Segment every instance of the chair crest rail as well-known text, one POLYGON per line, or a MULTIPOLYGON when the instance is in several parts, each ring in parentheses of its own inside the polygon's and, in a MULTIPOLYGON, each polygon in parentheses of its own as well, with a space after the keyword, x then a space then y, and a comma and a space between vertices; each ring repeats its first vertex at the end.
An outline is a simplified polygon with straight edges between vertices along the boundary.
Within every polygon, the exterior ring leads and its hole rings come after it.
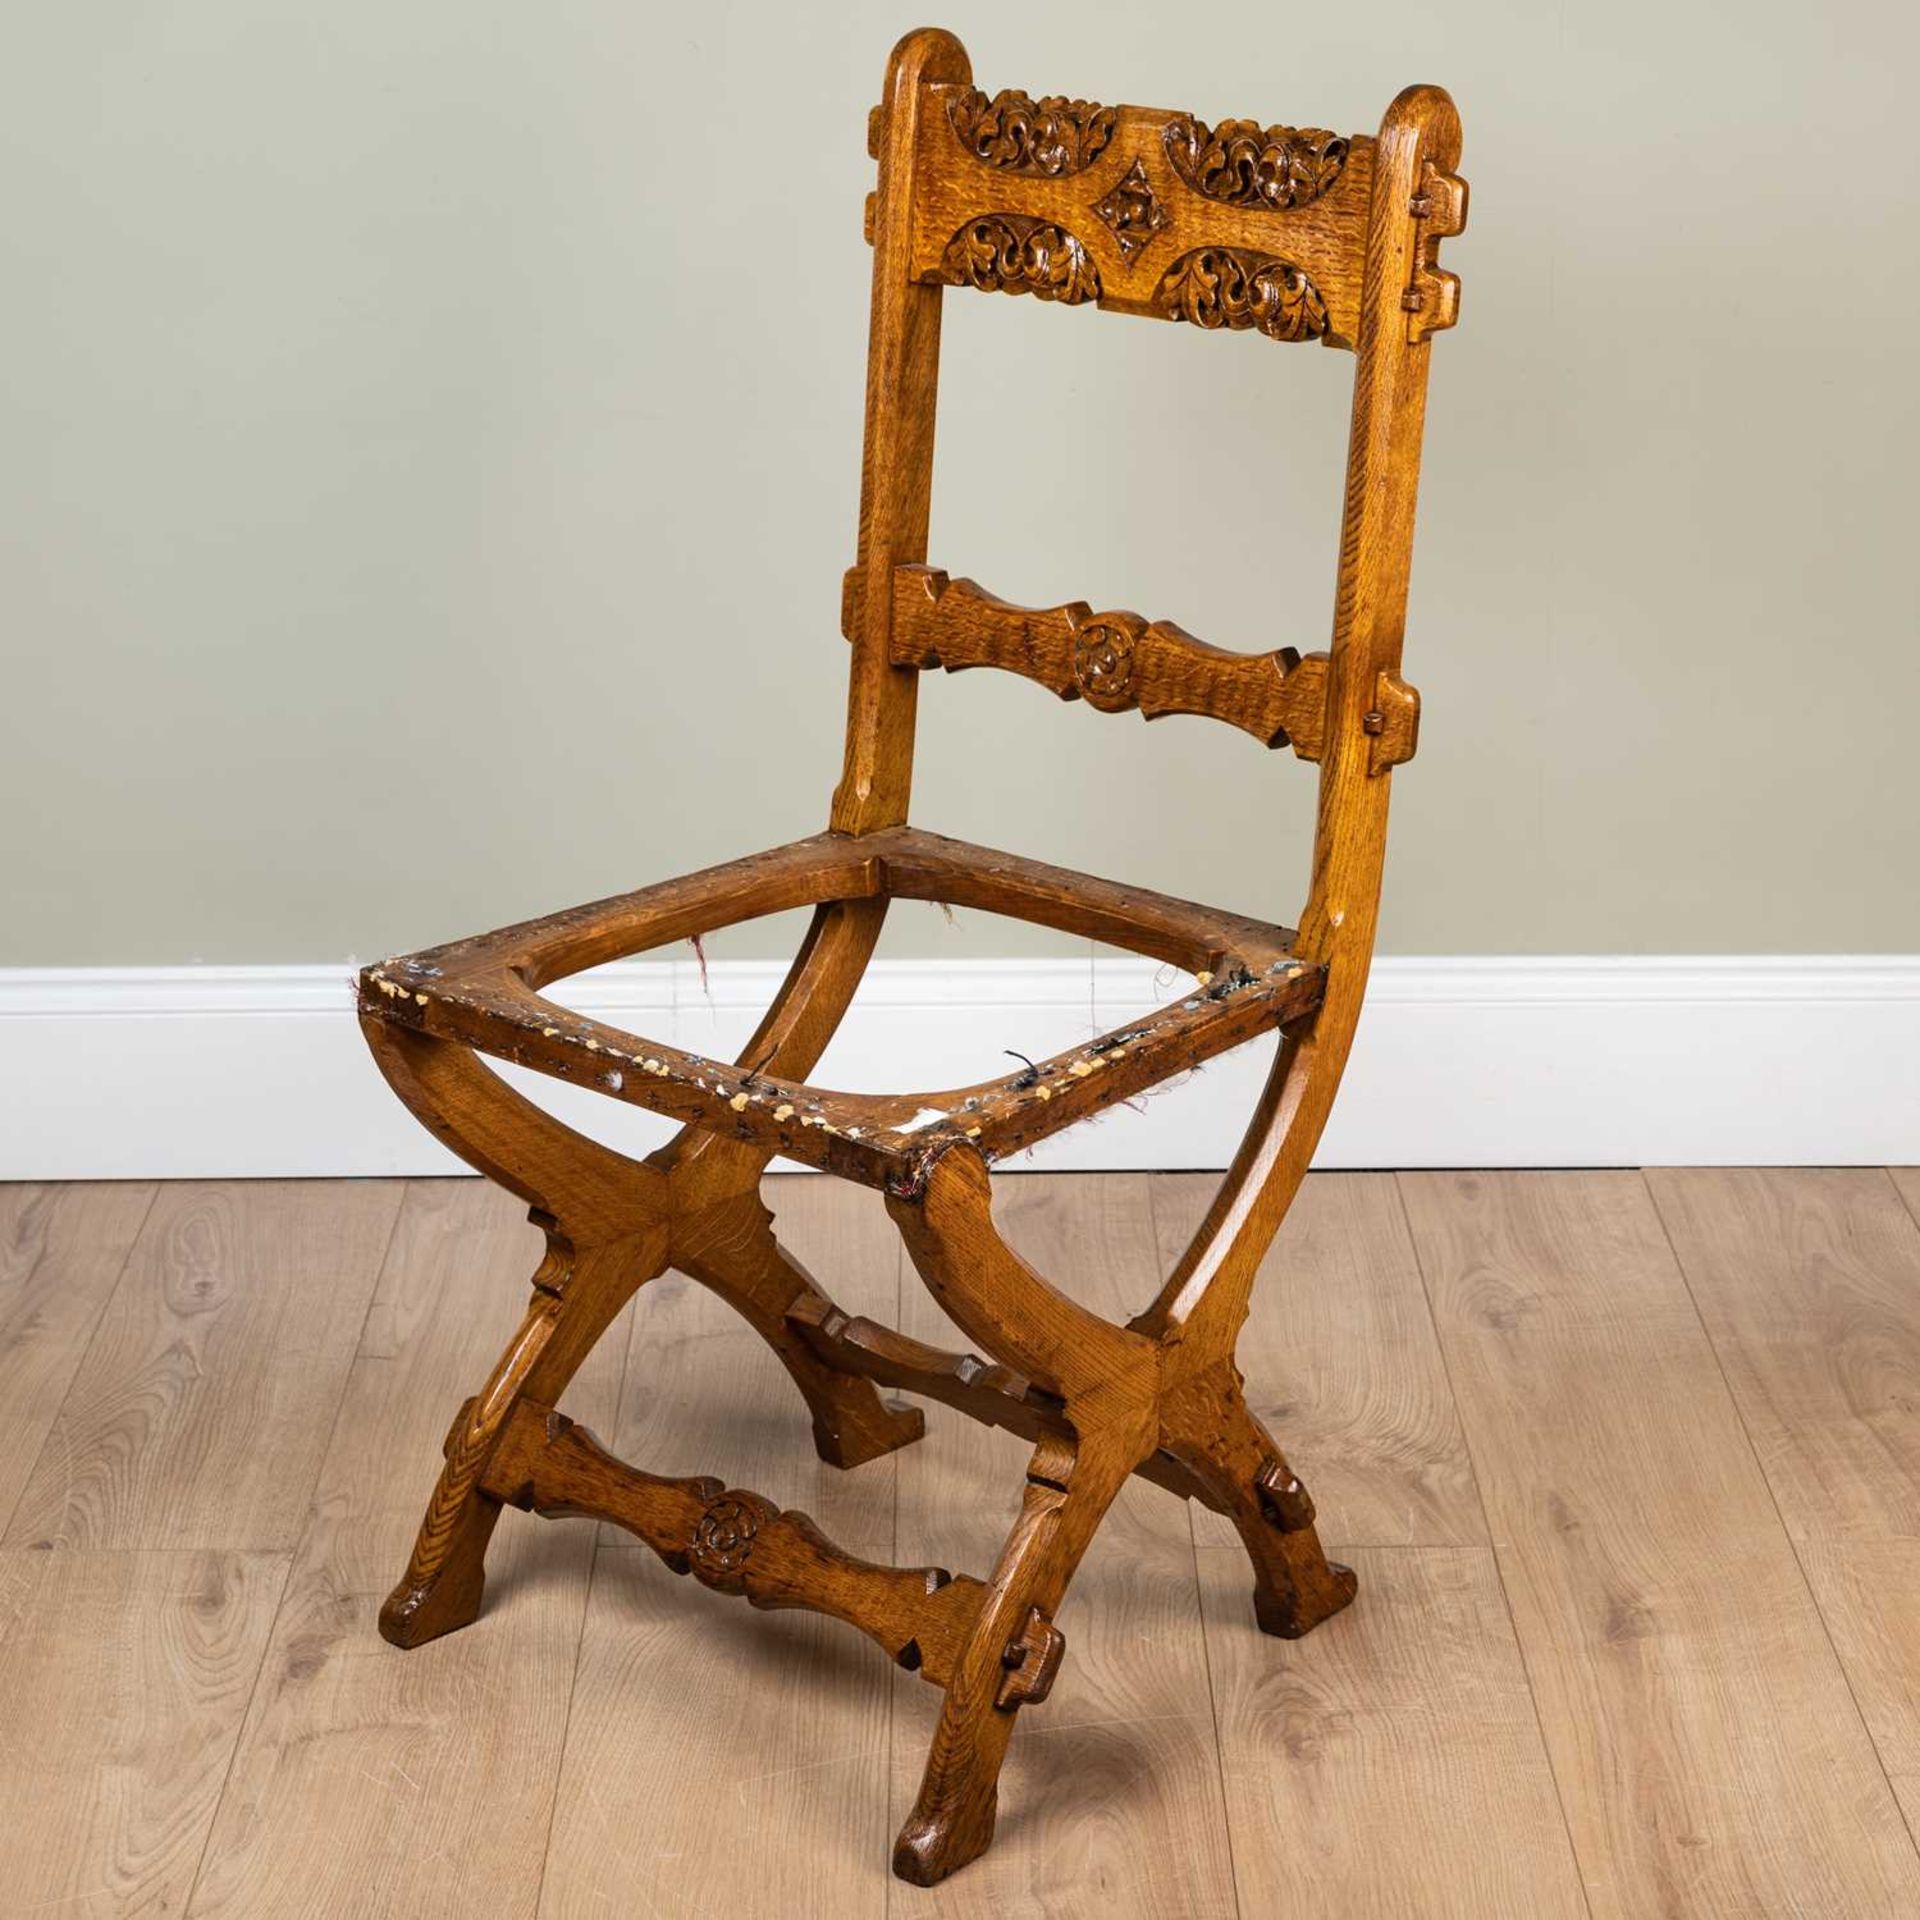
MULTIPOLYGON (((1279 340, 1351 345, 1358 327, 1375 144, 1371 139, 1238 119, 1209 124, 1188 113, 1090 102, 935 83, 915 152, 910 277, 1190 323, 1207 330, 1253 330, 1279 340)), ((1428 328, 1452 323, 1436 313, 1428 328)))

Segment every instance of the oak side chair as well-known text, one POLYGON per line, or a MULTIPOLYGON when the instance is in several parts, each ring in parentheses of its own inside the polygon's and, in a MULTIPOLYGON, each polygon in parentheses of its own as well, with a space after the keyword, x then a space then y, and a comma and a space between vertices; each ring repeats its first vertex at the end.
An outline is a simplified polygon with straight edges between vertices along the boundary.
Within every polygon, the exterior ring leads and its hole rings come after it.
POLYGON ((359 982, 365 1036, 398 1097, 455 1152, 526 1201, 548 1241, 524 1320, 481 1390, 458 1411, 410 1563, 379 1617, 384 1636, 409 1649, 477 1618, 488 1541, 503 1506, 609 1520, 718 1593, 837 1616, 945 1693, 938 1731, 893 1867, 929 1885, 981 1854, 994 1830, 998 1775, 1018 1710, 1045 1700, 1065 1650, 1054 1616, 1113 1497, 1133 1473, 1228 1516, 1250 1553, 1258 1626, 1298 1637, 1352 1600, 1355 1576, 1324 1558, 1308 1493, 1247 1403, 1234 1352, 1258 1265, 1305 1172, 1348 1055, 1374 944, 1391 769, 1413 755, 1419 699, 1399 674, 1431 335, 1456 321, 1459 282, 1437 266, 1438 242, 1465 224, 1458 116, 1440 89, 1403 91, 1374 138, 974 89, 967 54, 948 32, 921 29, 896 48, 868 131, 879 184, 867 207, 873 269, 859 545, 842 606, 852 651, 845 763, 825 834, 689 877, 368 968, 359 982), (925 564, 939 334, 944 288, 971 287, 1354 351, 1355 386, 1330 649, 1232 653, 1128 612, 1018 608, 925 564), (906 824, 918 676, 932 666, 1005 668, 1104 712, 1206 714, 1320 765, 1312 878, 1298 932, 941 837, 906 824), (628 1467, 556 1408, 569 1380, 636 1288, 673 1266, 735 1307, 779 1355, 809 1407, 819 1456, 850 1469, 921 1437, 924 1414, 876 1391, 903 1388, 1033 1442, 1017 1518, 987 1578, 863 1563, 758 1493, 628 1467), (856 1097, 804 1083, 855 993, 892 897, 962 904, 1113 943, 1193 973, 1194 989, 1150 1017, 1012 1075, 953 1090, 856 1097), (1002 1240, 990 1212, 989 1167, 1065 1126, 1274 1028, 1282 1035, 1275 1067, 1217 1199, 1156 1298, 1123 1327, 1058 1292, 1002 1240), (738 1062, 717 1062, 580 1017, 541 995, 548 983, 594 965, 801 904, 814 916, 785 982, 738 1062), (940 1350, 841 1310, 776 1240, 759 1181, 776 1152, 880 1190, 922 1280, 985 1358, 940 1350), (683 1122, 672 1144, 638 1162, 581 1136, 511 1089, 478 1055, 517 1063, 683 1122))

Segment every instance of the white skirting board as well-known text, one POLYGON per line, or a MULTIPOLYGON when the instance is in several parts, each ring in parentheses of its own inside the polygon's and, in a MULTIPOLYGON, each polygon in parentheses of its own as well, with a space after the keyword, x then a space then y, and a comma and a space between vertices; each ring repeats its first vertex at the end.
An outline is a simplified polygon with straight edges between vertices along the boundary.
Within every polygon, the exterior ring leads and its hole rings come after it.
MULTIPOLYGON (((1317 1163, 1325 1167, 1548 1167, 1665 1164, 1867 1164, 1920 1162, 1920 955, 1868 957, 1385 958, 1377 962, 1356 1049, 1317 1163)), ((461 1171, 399 1105, 372 1065, 352 1018, 348 965, 0 970, 0 1179, 392 1175, 461 1171)), ((962 1085, 1013 1068, 1005 1048, 1039 1058, 1171 999, 1184 978, 1145 960, 880 962, 812 1081, 854 1092, 962 1085)), ((1228 1056, 1142 1104, 1069 1130, 1009 1166, 1091 1169, 1222 1167, 1248 1116, 1273 1048, 1264 1041, 1228 1056)), ((626 1029, 725 1058, 742 1043, 785 972, 780 963, 716 962, 705 986, 692 959, 624 962, 561 984, 559 998, 626 1029)), ((558 1113, 612 1144, 640 1152, 666 1138, 667 1126, 644 1112, 527 1074, 510 1074, 558 1113)))

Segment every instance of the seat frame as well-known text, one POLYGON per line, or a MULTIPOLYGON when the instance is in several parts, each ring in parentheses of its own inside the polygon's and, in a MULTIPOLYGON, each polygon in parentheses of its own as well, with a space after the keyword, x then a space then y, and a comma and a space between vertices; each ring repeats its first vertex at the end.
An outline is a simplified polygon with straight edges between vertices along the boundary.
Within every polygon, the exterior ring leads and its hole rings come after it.
POLYGON ((1412 755, 1419 701, 1398 677, 1430 339, 1458 310, 1436 243, 1465 222, 1457 115, 1438 88, 1408 89, 1372 141, 973 90, 967 57, 953 36, 928 28, 900 42, 869 131, 881 178, 868 215, 875 256, 860 537, 842 611, 853 650, 845 769, 826 834, 663 885, 366 969, 359 990, 367 1043, 398 1096, 457 1154, 526 1201, 548 1240, 524 1318, 481 1390, 459 1410, 407 1570, 379 1616, 388 1640, 412 1648, 478 1617, 488 1542, 504 1506, 602 1519, 631 1530, 672 1569, 760 1607, 810 1607, 852 1624, 946 1695, 930 1759, 893 1857, 902 1878, 929 1885, 978 1855, 993 1835, 999 1770, 1019 1710, 1047 1697, 1066 1644, 1054 1616, 1114 1496, 1134 1473, 1229 1517, 1248 1550, 1259 1627, 1297 1637, 1351 1601, 1355 1577, 1323 1555, 1309 1495, 1247 1401, 1233 1352, 1259 1264, 1308 1166, 1351 1046, 1374 940, 1391 768, 1412 755), (1131 614, 1013 607, 924 564, 942 287, 967 284, 1356 349, 1355 397, 1332 641, 1327 654, 1232 654, 1131 614), (906 824, 918 674, 934 666, 1008 668, 1099 709, 1211 714, 1321 766, 1311 887, 1299 932, 927 834, 906 824), (779 1355, 810 1409, 819 1456, 850 1469, 921 1437, 924 1414, 878 1393, 902 1389, 1021 1435, 1034 1445, 1013 1527, 986 1579, 861 1562, 758 1493, 627 1466, 557 1409, 566 1385, 636 1289, 673 1267, 725 1298, 779 1355), (804 1084, 853 998, 895 896, 971 905, 1132 948, 1195 974, 1195 988, 1145 1020, 1013 1075, 931 1094, 854 1096, 804 1084), (1274 1028, 1282 1044, 1219 1195, 1153 1301, 1120 1326, 1051 1285, 1003 1240, 992 1218, 989 1167, 1052 1131, 1274 1028), (581 968, 805 904, 814 918, 784 983, 738 1062, 717 1063, 577 1016, 539 991, 581 968), (841 1310, 775 1237, 759 1183, 776 1152, 879 1188, 920 1277, 979 1354, 943 1351, 841 1310), (580 1135, 507 1083, 481 1057, 501 1058, 669 1115, 682 1131, 642 1162, 580 1135))

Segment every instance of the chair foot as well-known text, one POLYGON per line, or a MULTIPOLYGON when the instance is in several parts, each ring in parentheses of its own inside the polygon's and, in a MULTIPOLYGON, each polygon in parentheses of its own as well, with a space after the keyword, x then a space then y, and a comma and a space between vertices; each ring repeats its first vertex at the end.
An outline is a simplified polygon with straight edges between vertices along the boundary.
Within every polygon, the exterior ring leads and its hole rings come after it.
POLYGON ((782 1361, 810 1409, 816 1450, 823 1461, 843 1469, 858 1466, 923 1437, 925 1417, 918 1407, 882 1401, 872 1380, 832 1367, 815 1352, 788 1321, 797 1304, 807 1300, 822 1312, 832 1306, 804 1268, 775 1238, 773 1216, 755 1185, 723 1195, 681 1215, 672 1250, 673 1264, 731 1305, 762 1337, 782 1361))
POLYGON ((1234 1522, 1255 1573, 1254 1606, 1261 1632, 1296 1639, 1353 1601, 1359 1583, 1351 1568, 1327 1560, 1314 1527, 1314 1505, 1274 1438, 1247 1407, 1238 1370, 1229 1362, 1194 1379, 1163 1409, 1165 1446, 1194 1474, 1207 1501, 1234 1522))
POLYGON ((980 1856, 992 1842, 997 1812, 997 1783, 968 1805, 926 1815, 917 1806, 895 1841, 891 1871, 901 1880, 920 1887, 932 1887, 980 1856))
POLYGON ((481 1609, 485 1581, 484 1562, 489 1540, 500 1511, 499 1503, 482 1496, 477 1496, 437 1566, 423 1577, 413 1565, 380 1608, 378 1625, 382 1637, 397 1648, 410 1650, 473 1623, 481 1609))
POLYGON ((905 1402, 880 1400, 871 1383, 841 1375, 850 1391, 835 1393, 831 1401, 814 1400, 812 1428, 816 1450, 822 1462, 844 1469, 857 1467, 923 1438, 926 1426, 924 1410, 905 1402))
POLYGON ((1284 1586, 1263 1577, 1254 1588, 1254 1603, 1257 1623, 1263 1633, 1296 1640, 1351 1603, 1358 1589, 1357 1576, 1350 1567, 1320 1558, 1318 1567, 1303 1573, 1296 1568, 1284 1586))
POLYGON ((536 1212, 548 1240, 523 1320, 478 1394, 462 1405, 444 1442, 444 1461, 422 1520, 406 1570, 380 1612, 380 1632, 392 1645, 411 1649, 475 1621, 482 1605, 485 1556, 502 1504, 482 1486, 487 1467, 523 1394, 550 1404, 637 1287, 662 1270, 665 1233, 577 1249, 556 1222, 536 1212))
POLYGON ((914 1885, 931 1886, 980 1856, 992 1840, 996 1821, 999 1774, 1020 1708, 1045 1702, 1062 1661, 1066 1640, 1052 1620, 1088 1544, 1135 1462, 1131 1441, 1124 1433, 1093 1431, 1075 1443, 1046 1437, 1035 1446, 1019 1515, 1001 1553, 981 1610, 949 1685, 915 1804, 896 1841, 892 1871, 914 1885))

